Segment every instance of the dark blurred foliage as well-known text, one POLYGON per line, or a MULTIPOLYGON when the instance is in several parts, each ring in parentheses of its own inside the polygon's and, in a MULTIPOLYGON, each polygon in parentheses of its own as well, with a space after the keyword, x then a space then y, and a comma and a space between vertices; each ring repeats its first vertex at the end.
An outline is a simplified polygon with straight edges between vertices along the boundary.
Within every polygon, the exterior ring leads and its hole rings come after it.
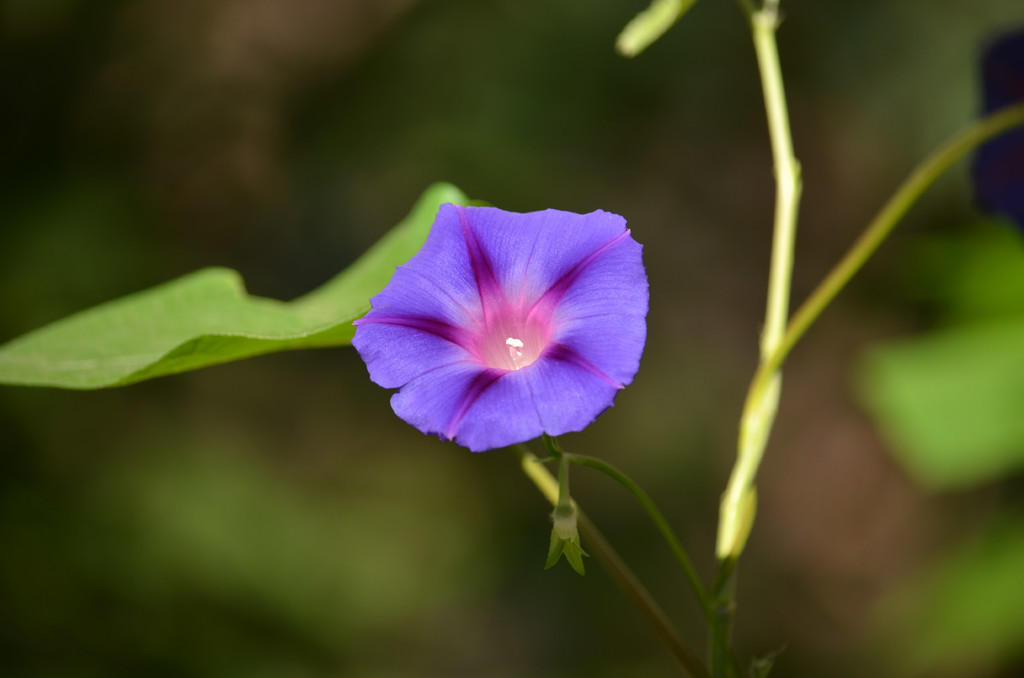
MULTIPOLYGON (((973 181, 978 200, 988 209, 1007 217, 1024 230, 1024 130, 1017 129, 994 139, 982 146, 977 152, 973 167, 973 181)), ((984 109, 986 113, 992 113, 1010 105, 1024 103, 1024 28, 1003 34, 985 49, 981 68, 983 87, 984 109)))
MULTIPOLYGON (((0 26, 0 296, 2 341, 77 310, 215 263, 238 269, 256 294, 289 299, 327 280, 400 219, 424 186, 442 178, 504 209, 605 209, 624 214, 645 251, 652 289, 649 342, 638 379, 590 430, 563 439, 566 448, 604 457, 632 474, 658 500, 709 577, 719 494, 732 462, 737 416, 756 355, 770 240, 772 177, 759 84, 747 29, 734 3, 703 0, 659 43, 633 62, 611 50, 616 33, 646 2, 394 0, 6 0, 0 26)), ((596 566, 582 579, 565 567, 544 572, 549 510, 506 452, 476 455, 421 435, 396 419, 352 350, 332 350, 268 357, 106 392, 87 393, 0 389, 0 674, 12 676, 672 676, 673 661, 596 566)), ((740 572, 738 646, 763 654, 786 645, 775 670, 788 676, 893 676, 869 631, 874 605, 941 547, 983 520, 1006 488, 928 498, 895 467, 847 392, 850 361, 866 342, 926 326, 930 309, 915 303, 904 264, 920 233, 960 229, 976 218, 959 171, 941 182, 791 357, 775 436, 761 474, 759 521, 740 572)), ((976 114, 975 60, 986 35, 1021 18, 1020 0, 786 1, 780 43, 805 186, 794 296, 799 301, 834 262, 913 162, 976 114)), ((701 624, 669 554, 627 495, 581 468, 573 478, 574 493, 699 646, 701 624)))

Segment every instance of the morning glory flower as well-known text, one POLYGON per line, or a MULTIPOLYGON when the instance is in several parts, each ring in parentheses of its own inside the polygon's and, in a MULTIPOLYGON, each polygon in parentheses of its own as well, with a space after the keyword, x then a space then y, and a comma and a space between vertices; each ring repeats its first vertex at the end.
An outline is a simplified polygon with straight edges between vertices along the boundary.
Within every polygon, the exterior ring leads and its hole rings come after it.
MULTIPOLYGON (((988 210, 1008 217, 1024 230, 1024 128, 1016 128, 990 140, 979 148, 973 164, 973 182, 979 203, 988 210)), ((1024 103, 1024 30, 1018 30, 999 37, 985 50, 982 61, 982 76, 985 114, 990 114, 1007 106, 1024 103)))
POLYGON ((581 430, 612 404, 615 396, 636 374, 645 343, 649 288, 639 245, 631 236, 622 216, 600 211, 584 215, 554 210, 521 214, 488 207, 464 207, 446 204, 441 207, 423 248, 397 271, 383 291, 371 299, 372 310, 358 321, 353 344, 367 365, 372 380, 383 387, 397 390, 390 402, 397 415, 420 430, 480 452, 529 440, 546 433, 553 436, 581 430))

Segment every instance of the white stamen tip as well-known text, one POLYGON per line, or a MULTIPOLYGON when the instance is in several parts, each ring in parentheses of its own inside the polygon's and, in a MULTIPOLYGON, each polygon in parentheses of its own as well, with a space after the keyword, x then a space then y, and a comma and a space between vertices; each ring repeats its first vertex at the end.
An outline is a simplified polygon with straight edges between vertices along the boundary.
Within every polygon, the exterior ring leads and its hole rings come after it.
POLYGON ((522 357, 523 353, 522 349, 525 344, 520 340, 513 337, 507 338, 505 343, 509 348, 509 354, 513 369, 517 370, 522 367, 522 357))

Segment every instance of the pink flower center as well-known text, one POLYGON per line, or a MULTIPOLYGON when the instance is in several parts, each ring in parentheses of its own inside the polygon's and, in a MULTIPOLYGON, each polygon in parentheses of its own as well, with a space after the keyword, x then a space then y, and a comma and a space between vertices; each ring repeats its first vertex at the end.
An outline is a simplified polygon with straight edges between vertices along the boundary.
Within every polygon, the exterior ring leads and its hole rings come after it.
POLYGON ((517 313, 506 313, 505 317, 496 319, 478 338, 477 352, 484 364, 490 368, 504 370, 519 370, 535 362, 549 343, 550 331, 545 322, 532 318, 521 318, 517 313))

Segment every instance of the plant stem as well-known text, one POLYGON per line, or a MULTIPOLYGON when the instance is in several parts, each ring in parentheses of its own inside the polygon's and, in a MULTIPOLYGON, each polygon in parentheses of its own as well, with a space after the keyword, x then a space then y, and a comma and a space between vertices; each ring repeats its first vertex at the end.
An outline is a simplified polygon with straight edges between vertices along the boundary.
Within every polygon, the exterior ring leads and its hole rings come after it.
POLYGON ((715 612, 711 625, 710 650, 712 671, 714 678, 735 677, 740 675, 739 668, 733 653, 729 651, 731 644, 731 621, 735 605, 734 599, 736 582, 735 573, 737 562, 736 558, 728 558, 721 562, 716 576, 709 589, 709 596, 712 598, 715 612))
POLYGON ((571 496, 569 486, 569 460, 564 454, 559 460, 559 473, 558 478, 559 494, 555 506, 564 505, 568 508, 571 504, 571 496))
MULTIPOLYGON (((576 505, 580 533, 590 552, 653 628, 679 662, 687 674, 696 678, 710 678, 710 674, 697 656, 681 638, 666 614, 643 585, 593 524, 576 505)), ((514 446, 513 450, 519 459, 522 470, 552 505, 557 505, 559 490, 558 482, 533 454, 522 446, 514 446)))
POLYGON ((752 21, 754 42, 761 78, 768 122, 776 182, 776 193, 773 242, 765 323, 761 340, 761 357, 769 356, 781 341, 787 321, 798 207, 801 193, 800 166, 794 154, 778 52, 775 36, 777 17, 774 3, 769 2, 763 10, 755 14, 752 21))
MULTIPOLYGON (((738 458, 722 501, 717 552, 723 563, 735 560, 741 552, 753 518, 755 499, 753 483, 776 414, 781 384, 779 371, 790 351, 827 306, 872 255, 918 198, 952 165, 987 140, 1024 123, 1024 103, 1009 107, 980 120, 953 137, 921 162, 885 204, 843 258, 800 307, 787 325, 785 317, 792 263, 793 242, 800 191, 799 165, 793 154, 774 33, 779 0, 766 0, 764 7, 750 15, 766 103, 777 181, 775 224, 767 313, 761 344, 761 360, 749 388, 742 414, 738 458)), ((727 596, 722 629, 712 628, 713 645, 727 641, 732 607, 731 598, 727 596)), ((710 591, 713 600, 731 589, 732 570, 724 570, 724 580, 710 591)), ((717 677, 723 669, 717 659, 720 649, 712 651, 712 672, 717 677)))
MULTIPOLYGON (((787 324, 798 209, 802 189, 799 163, 795 157, 776 38, 778 22, 778 0, 764 0, 762 7, 751 12, 749 3, 742 3, 748 13, 761 81, 773 158, 776 187, 773 238, 765 319, 760 344, 760 361, 763 365, 775 353, 783 338, 787 324)), ((711 671, 714 678, 730 678, 739 674, 731 647, 731 630, 735 606, 734 564, 745 544, 753 520, 756 503, 754 480, 766 447, 778 408, 781 389, 781 373, 773 369, 752 398, 748 398, 741 417, 737 459, 721 502, 716 554, 723 563, 723 577, 711 594, 717 609, 712 621, 710 652, 711 671)))
MULTIPOLYGON (((764 330, 761 337, 761 363, 767 361, 781 343, 786 327, 798 207, 801 191, 800 166, 794 155, 775 33, 778 19, 778 0, 767 0, 764 7, 750 16, 754 45, 761 77, 775 170, 776 192, 772 254, 764 330)), ((737 556, 742 550, 753 518, 754 501, 753 482, 765 448, 777 410, 781 386, 781 376, 774 370, 752 399, 748 399, 741 418, 737 460, 722 500, 716 553, 720 559, 737 556)))
POLYGON ((624 473, 612 465, 598 458, 585 455, 567 454, 566 457, 570 462, 596 469, 602 472, 618 482, 638 500, 669 546, 683 570, 687 581, 705 617, 710 621, 714 613, 714 608, 696 572, 688 555, 668 522, 648 494, 624 473))
POLYGON ((989 139, 1024 123, 1024 103, 1002 110, 978 121, 957 134, 919 163, 884 205, 844 256, 795 313, 787 328, 782 340, 768 359, 761 363, 752 382, 747 398, 748 405, 767 387, 772 375, 779 369, 792 349, 822 312, 878 248, 917 199, 947 170, 961 158, 989 139))

